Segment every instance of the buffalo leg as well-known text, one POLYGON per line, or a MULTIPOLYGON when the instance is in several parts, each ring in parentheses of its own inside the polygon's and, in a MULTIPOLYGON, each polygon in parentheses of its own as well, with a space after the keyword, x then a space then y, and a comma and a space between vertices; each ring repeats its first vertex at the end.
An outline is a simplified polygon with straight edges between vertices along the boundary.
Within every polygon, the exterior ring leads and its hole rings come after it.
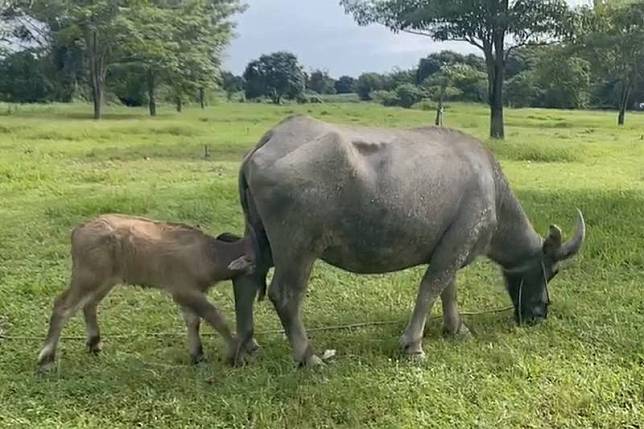
POLYGON ((203 347, 199 332, 201 318, 190 309, 182 305, 181 309, 183 318, 186 325, 189 351, 191 359, 191 363, 196 364, 204 360, 204 356, 203 347))
POLYGON ((308 279, 315 259, 294 258, 282 263, 276 260, 274 276, 270 286, 268 294, 277 312, 292 348, 294 360, 301 366, 313 366, 318 365, 322 362, 314 353, 309 343, 305 329, 300 314, 303 298, 306 291, 308 279))
POLYGON ((444 234, 439 245, 435 250, 430 262, 430 266, 425 274, 418 291, 416 302, 411 318, 400 340, 402 348, 408 355, 422 358, 424 354, 422 347, 422 339, 427 316, 431 310, 435 301, 443 292, 446 288, 453 288, 446 292, 446 300, 449 306, 450 315, 453 316, 453 311, 457 312, 455 298, 455 276, 457 271, 468 259, 471 251, 476 243, 480 239, 479 230, 476 226, 480 224, 480 220, 476 218, 477 222, 470 227, 470 223, 454 222, 459 227, 452 227, 444 234))
POLYGON ((456 281, 452 281, 443 291, 441 294, 441 300, 443 312, 443 332, 447 335, 453 336, 454 335, 467 335, 469 331, 463 322, 458 310, 456 281))
POLYGON ((254 338, 254 320, 253 309, 258 290, 256 281, 254 276, 240 276, 233 280, 233 285, 235 304, 236 322, 237 334, 239 343, 238 347, 240 348, 238 352, 239 357, 243 362, 246 354, 251 354, 258 350, 259 346, 254 338))
POLYGON ((411 356, 420 357, 424 357, 424 353, 422 349, 422 339, 426 321, 426 317, 431 310, 436 299, 450 282, 452 282, 456 271, 444 271, 436 273, 428 269, 422 281, 418 292, 415 306, 410 320, 405 331, 402 336, 400 341, 405 353, 411 356))

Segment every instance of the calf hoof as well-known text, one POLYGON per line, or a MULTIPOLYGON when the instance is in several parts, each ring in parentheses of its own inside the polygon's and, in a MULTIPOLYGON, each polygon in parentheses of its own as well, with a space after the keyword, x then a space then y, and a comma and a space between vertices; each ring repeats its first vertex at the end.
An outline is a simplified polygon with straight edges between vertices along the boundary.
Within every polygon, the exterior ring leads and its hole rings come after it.
POLYGON ((93 337, 89 339, 88 339, 86 343, 87 351, 92 354, 97 354, 101 352, 102 350, 102 343, 100 337, 93 337))

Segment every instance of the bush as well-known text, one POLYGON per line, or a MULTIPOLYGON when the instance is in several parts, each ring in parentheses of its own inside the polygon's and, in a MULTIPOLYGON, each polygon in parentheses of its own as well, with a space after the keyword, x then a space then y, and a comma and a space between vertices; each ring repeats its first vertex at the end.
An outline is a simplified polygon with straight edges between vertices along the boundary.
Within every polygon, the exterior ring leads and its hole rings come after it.
POLYGON ((403 84, 397 87, 395 91, 396 97, 396 105, 406 108, 409 108, 413 105, 421 100, 425 95, 423 91, 419 88, 413 84, 407 83, 408 84, 403 84))

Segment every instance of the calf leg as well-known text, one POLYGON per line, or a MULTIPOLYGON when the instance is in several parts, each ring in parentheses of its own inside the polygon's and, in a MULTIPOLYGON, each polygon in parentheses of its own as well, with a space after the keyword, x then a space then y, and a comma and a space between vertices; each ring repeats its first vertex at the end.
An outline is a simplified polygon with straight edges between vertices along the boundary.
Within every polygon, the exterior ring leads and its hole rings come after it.
POLYGON ((183 318, 187 328, 187 333, 188 345, 192 364, 196 364, 204 360, 203 347, 199 333, 200 323, 200 317, 187 307, 183 306, 181 307, 183 318))
POLYGON ((300 258, 291 259, 285 263, 276 262, 274 276, 269 289, 269 297, 274 305, 292 348, 294 360, 301 366, 314 366, 323 363, 314 353, 307 336, 300 314, 302 300, 307 288, 307 284, 314 260, 313 258, 300 258))
POLYGON ((228 347, 228 358, 232 363, 236 363, 237 342, 233 337, 223 317, 214 305, 209 302, 204 294, 196 289, 189 289, 181 291, 173 291, 172 295, 175 302, 182 307, 188 308, 199 317, 204 319, 208 323, 222 336, 228 347))
POLYGON ((99 353, 101 350, 101 338, 97 318, 97 308, 100 303, 114 287, 114 284, 107 284, 100 289, 94 296, 95 297, 83 307, 84 321, 85 319, 87 339, 86 345, 90 353, 99 353))
POLYGON ((39 354, 38 360, 39 370, 44 371, 51 367, 55 359, 55 355, 61 332, 67 322, 86 301, 93 298, 93 288, 83 285, 81 281, 77 278, 73 278, 70 287, 64 291, 55 299, 52 314, 50 318, 49 327, 45 342, 39 354))

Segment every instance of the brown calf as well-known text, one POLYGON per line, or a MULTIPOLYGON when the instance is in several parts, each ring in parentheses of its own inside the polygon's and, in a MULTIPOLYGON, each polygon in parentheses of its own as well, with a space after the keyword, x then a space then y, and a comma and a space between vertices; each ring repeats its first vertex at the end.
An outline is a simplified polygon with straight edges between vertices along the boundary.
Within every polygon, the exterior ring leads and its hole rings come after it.
POLYGON ((206 291, 217 282, 229 279, 252 270, 254 256, 249 241, 227 233, 215 238, 189 226, 160 222, 144 218, 113 214, 100 216, 76 227, 71 235, 72 271, 70 286, 55 299, 47 337, 38 359, 39 369, 46 370, 53 365, 58 341, 63 327, 78 309, 83 308, 87 334, 87 346, 90 352, 100 352, 100 335, 97 320, 97 306, 116 284, 126 284, 157 288, 167 291, 181 308, 186 325, 191 361, 195 363, 203 360, 203 350, 199 332, 200 319, 203 319, 222 335, 228 346, 228 356, 234 363, 239 352, 237 340, 232 335, 222 315, 206 298, 206 291))

